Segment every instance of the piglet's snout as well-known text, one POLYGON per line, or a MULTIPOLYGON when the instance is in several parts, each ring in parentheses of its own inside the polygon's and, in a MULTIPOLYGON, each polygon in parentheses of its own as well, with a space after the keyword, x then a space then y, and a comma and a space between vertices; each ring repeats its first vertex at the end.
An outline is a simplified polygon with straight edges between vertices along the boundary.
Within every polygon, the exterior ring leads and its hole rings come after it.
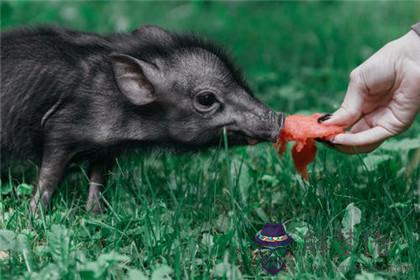
POLYGON ((284 113, 280 112, 270 112, 269 115, 269 123, 268 125, 271 129, 269 133, 268 140, 273 141, 271 142, 276 142, 276 141, 281 130, 284 126, 285 117, 284 113))
POLYGON ((254 144, 261 141, 261 140, 266 141, 276 142, 279 134, 284 125, 284 120, 285 118, 284 113, 278 112, 269 111, 264 114, 260 115, 256 118, 256 122, 252 124, 253 127, 251 135, 255 136, 251 138, 248 142, 250 144, 254 144))

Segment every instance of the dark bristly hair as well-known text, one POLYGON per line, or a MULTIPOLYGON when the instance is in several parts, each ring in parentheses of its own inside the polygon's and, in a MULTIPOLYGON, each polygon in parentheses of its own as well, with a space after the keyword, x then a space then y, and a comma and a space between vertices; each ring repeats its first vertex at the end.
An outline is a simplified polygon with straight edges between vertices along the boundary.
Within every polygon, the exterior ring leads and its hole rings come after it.
POLYGON ((250 94, 253 95, 252 91, 247 83, 241 70, 237 67, 232 58, 234 56, 227 49, 215 44, 209 40, 198 35, 193 33, 185 34, 176 33, 172 33, 173 41, 169 44, 157 44, 149 47, 151 52, 158 52, 159 55, 170 55, 172 50, 184 49, 188 49, 195 48, 202 49, 218 57, 223 64, 225 65, 229 72, 232 76, 233 80, 250 94))
MULTIPOLYGON (((235 65, 228 51, 204 38, 192 33, 186 34, 174 33, 161 30, 167 40, 162 40, 157 37, 144 35, 139 37, 135 32, 125 33, 98 34, 89 32, 81 32, 52 25, 16 28, 1 32, 2 47, 1 52, 2 59, 7 57, 22 56, 29 60, 34 59, 47 62, 49 67, 40 72, 33 68, 32 73, 36 79, 36 83, 26 78, 22 83, 13 85, 20 94, 11 96, 6 101, 8 108, 26 108, 31 111, 30 130, 35 139, 42 139, 42 128, 36 120, 42 118, 42 107, 54 108, 64 102, 74 98, 73 89, 77 88, 86 93, 91 90, 89 81, 96 72, 109 71, 108 60, 103 58, 112 53, 119 53, 129 55, 149 62, 156 58, 170 60, 179 50, 192 51, 203 50, 202 54, 207 57, 210 53, 215 56, 223 66, 220 70, 227 81, 236 83, 249 94, 253 95, 241 72, 235 65), (37 106, 26 104, 26 100, 35 100, 37 106), (87 70, 83 67, 87 62, 90 66, 87 70), (3 46, 5 42, 14 48, 3 46), (19 96, 27 92, 24 98, 19 96), (37 93, 42 90, 42 94, 37 93)), ((7 151, 19 150, 25 157, 30 158, 31 151, 27 147, 34 146, 27 137, 16 135, 13 142, 10 138, 6 145, 2 145, 3 159, 7 158, 7 151)), ((4 119, 1 125, 11 127, 24 127, 19 118, 4 119)), ((99 90, 94 92, 97 96, 104 94, 99 90)), ((41 149, 42 145, 35 144, 37 148, 41 149)), ((83 111, 84 107, 76 109, 83 111)), ((21 116, 18 112, 14 113, 21 116)))
POLYGON ((44 25, 36 27, 27 27, 16 29, 11 32, 6 31, 2 32, 1 37, 6 38, 17 39, 28 36, 46 37, 63 39, 71 45, 81 47, 80 52, 83 53, 83 48, 89 47, 89 52, 96 48, 98 52, 105 51, 119 51, 147 61, 157 57, 162 58, 170 58, 173 54, 175 50, 186 49, 202 49, 218 57, 222 63, 226 66, 228 73, 235 82, 253 96, 253 93, 245 79, 241 70, 237 67, 232 58, 232 54, 226 49, 195 33, 185 33, 167 32, 171 37, 171 41, 160 40, 146 41, 130 33, 115 33, 104 35, 99 35, 95 33, 85 32, 81 32, 52 25, 44 25))

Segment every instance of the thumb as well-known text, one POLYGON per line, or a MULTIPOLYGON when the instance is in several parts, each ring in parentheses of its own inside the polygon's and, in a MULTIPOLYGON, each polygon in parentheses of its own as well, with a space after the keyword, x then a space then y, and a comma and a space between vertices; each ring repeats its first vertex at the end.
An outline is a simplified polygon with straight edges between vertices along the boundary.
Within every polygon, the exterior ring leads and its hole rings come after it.
POLYGON ((322 123, 328 124, 344 126, 348 127, 352 125, 359 119, 362 114, 362 108, 364 97, 364 84, 358 70, 354 70, 350 76, 350 80, 346 94, 343 102, 338 110, 332 114, 331 118, 322 123))
POLYGON ((349 146, 364 146, 376 144, 382 142, 393 135, 389 131, 382 127, 378 126, 356 133, 344 133, 336 135, 331 141, 334 144, 349 146))

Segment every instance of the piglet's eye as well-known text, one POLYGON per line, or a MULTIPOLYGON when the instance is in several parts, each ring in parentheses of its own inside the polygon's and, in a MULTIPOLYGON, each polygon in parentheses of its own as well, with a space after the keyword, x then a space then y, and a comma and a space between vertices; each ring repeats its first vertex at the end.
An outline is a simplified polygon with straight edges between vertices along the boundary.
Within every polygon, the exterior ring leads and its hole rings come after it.
POLYGON ((203 92, 197 96, 197 101, 201 106, 206 107, 210 107, 216 103, 217 101, 217 100, 214 94, 210 92, 203 92))

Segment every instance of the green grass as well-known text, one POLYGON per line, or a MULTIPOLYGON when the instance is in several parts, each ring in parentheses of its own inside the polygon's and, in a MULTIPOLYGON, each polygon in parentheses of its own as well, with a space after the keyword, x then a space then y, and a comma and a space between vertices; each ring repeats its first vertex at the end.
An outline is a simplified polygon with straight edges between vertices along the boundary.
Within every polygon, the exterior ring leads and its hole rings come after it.
MULTIPOLYGON (((419 199, 420 169, 418 165, 420 124, 418 119, 409 131, 391 140, 371 155, 347 156, 321 146, 316 161, 310 168, 311 180, 304 183, 295 173, 290 157, 280 160, 270 144, 226 150, 221 148, 196 154, 179 155, 161 151, 145 154, 139 153, 119 157, 104 194, 108 207, 105 215, 93 216, 84 211, 88 183, 84 165, 73 166, 54 198, 52 210, 37 217, 28 212, 31 185, 35 178, 35 167, 2 179, 0 205, 0 279, 24 278, 37 279, 77 279, 141 279, 141 275, 161 280, 166 274, 175 279, 258 279, 269 278, 252 259, 253 235, 268 221, 285 223, 288 230, 296 239, 287 270, 279 275, 286 279, 353 279, 416 279, 420 279, 419 242, 419 199)), ((199 32, 231 49, 258 96, 273 108, 291 113, 331 112, 339 105, 345 91, 349 72, 385 43, 405 33, 418 19, 420 4, 415 2, 236 2, 232 3, 214 2, 173 3, 157 2, 47 2, 1 1, 1 29, 27 24, 55 23, 84 30, 103 32, 134 29, 142 23, 157 24, 173 30, 199 32)))

